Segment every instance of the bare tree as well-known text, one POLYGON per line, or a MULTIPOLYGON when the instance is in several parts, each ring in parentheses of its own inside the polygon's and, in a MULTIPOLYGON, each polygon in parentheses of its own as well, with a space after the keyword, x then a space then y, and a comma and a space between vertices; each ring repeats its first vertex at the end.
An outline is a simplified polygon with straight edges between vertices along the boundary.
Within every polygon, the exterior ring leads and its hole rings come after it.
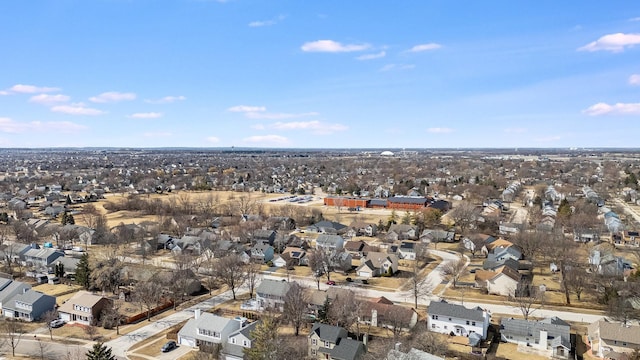
POLYGON ((572 266, 571 268, 566 270, 566 281, 564 281, 565 286, 567 286, 571 292, 575 293, 578 301, 580 301, 582 293, 586 289, 589 284, 589 280, 586 272, 583 268, 576 266, 572 266))
POLYGON ((466 266, 466 263, 463 258, 458 258, 458 259, 445 262, 442 266, 440 273, 445 279, 451 282, 454 289, 457 285, 457 281, 463 274, 463 272, 466 266))
POLYGON ((146 309, 147 315, 147 321, 150 321, 152 311, 158 304, 162 295, 162 290, 159 280, 153 277, 147 281, 142 282, 137 284, 135 290, 133 298, 141 307, 141 309, 146 309))
POLYGON ((451 211, 448 215, 455 223, 455 225, 459 227, 461 233, 466 235, 466 230, 475 222, 478 214, 478 210, 475 205, 467 201, 463 201, 451 211))
POLYGON ((426 329, 424 325, 416 325, 412 330, 411 343, 411 347, 412 347, 425 352, 436 355, 441 356, 446 354, 448 350, 448 346, 446 341, 437 334, 426 329))
POLYGON ((96 326, 92 324, 88 324, 90 325, 84 327, 84 331, 87 335, 89 338, 89 340, 94 341, 97 334, 98 334, 98 330, 96 326))
POLYGON ((514 295, 511 299, 512 303, 520 310, 525 320, 535 311, 543 307, 544 305, 544 291, 541 291, 540 288, 533 286, 529 280, 525 280, 520 282, 514 291, 514 295))
POLYGON ((254 291, 257 286, 260 276, 260 265, 253 262, 249 262, 245 267, 245 271, 246 281, 249 288, 249 295, 252 300, 254 291))
POLYGON ((6 340, 7 344, 11 347, 12 351, 12 356, 15 357, 15 351, 20 342, 22 335, 26 333, 24 325, 20 320, 6 318, 1 320, 2 332, 6 340))
POLYGON ((511 242, 519 247, 525 259, 529 260, 532 264, 534 268, 537 263, 537 259, 543 252, 547 243, 548 235, 544 233, 535 231, 523 231, 511 238, 511 242))
POLYGON ((412 264, 409 282, 411 286, 410 290, 414 299, 414 304, 416 311, 418 308, 418 301, 421 297, 426 296, 431 294, 435 287, 435 285, 430 281, 426 275, 421 273, 422 268, 418 266, 418 261, 416 260, 412 264))
POLYGON ((108 290, 114 294, 121 282, 121 270, 124 264, 115 258, 111 258, 109 259, 98 262, 92 270, 90 275, 91 281, 94 284, 104 292, 108 290))
POLYGON ((44 313, 42 318, 45 323, 46 326, 48 331, 49 331, 51 340, 53 340, 52 334, 53 330, 53 328, 51 322, 59 318, 59 313, 55 310, 50 310, 44 313))
POLYGON ((335 257, 337 253, 331 253, 322 249, 314 249, 308 252, 309 264, 316 279, 319 289, 319 275, 326 275, 327 281, 331 281, 331 273, 335 270, 334 265, 335 263, 333 258, 335 257))
POLYGON ((290 323, 291 323, 295 330, 295 335, 298 336, 300 328, 304 323, 308 310, 309 299, 305 289, 296 282, 291 282, 289 290, 285 296, 284 301, 284 319, 290 323))
POLYGON ((347 291, 336 296, 330 304, 328 317, 332 324, 343 327, 348 330, 351 326, 357 322, 362 302, 355 297, 355 292, 351 290, 347 290, 347 291))
POLYGON ((114 301, 107 307, 102 311, 101 316, 102 326, 106 329, 112 329, 114 326, 116 329, 116 334, 120 336, 119 329, 121 323, 125 320, 125 316, 120 313, 120 303, 114 301))
POLYGON ((236 289, 244 283, 245 279, 245 274, 244 263, 239 255, 230 255, 218 260, 215 264, 213 269, 215 277, 222 283, 228 286, 232 293, 234 301, 236 298, 236 289))

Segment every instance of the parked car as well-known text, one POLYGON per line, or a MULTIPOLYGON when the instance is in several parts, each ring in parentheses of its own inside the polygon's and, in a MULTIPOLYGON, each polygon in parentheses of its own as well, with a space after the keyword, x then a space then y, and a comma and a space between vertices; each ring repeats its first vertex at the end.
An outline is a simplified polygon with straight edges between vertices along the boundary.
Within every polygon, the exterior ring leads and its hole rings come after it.
POLYGON ((175 341, 171 340, 164 344, 161 349, 162 352, 168 352, 178 347, 175 341))
POLYGON ((65 323, 65 321, 61 319, 54 319, 56 320, 52 320, 50 323, 51 328, 57 328, 62 327, 65 323))
POLYGON ((327 281, 326 284, 329 285, 335 285, 336 283, 335 281, 331 280, 329 281, 327 281))

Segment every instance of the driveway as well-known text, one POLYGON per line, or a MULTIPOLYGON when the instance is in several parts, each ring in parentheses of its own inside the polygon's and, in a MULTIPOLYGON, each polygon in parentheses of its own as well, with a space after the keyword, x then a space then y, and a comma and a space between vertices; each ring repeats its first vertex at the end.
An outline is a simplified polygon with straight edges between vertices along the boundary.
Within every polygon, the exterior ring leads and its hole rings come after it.
MULTIPOLYGON (((197 308, 203 311, 208 310, 215 306, 232 299, 231 291, 227 291, 183 310, 179 311, 164 318, 154 321, 143 327, 106 343, 106 345, 113 349, 113 354, 119 357, 125 358, 129 348, 139 342, 155 335, 183 321, 194 317, 194 313, 197 308)), ((172 354, 169 358, 176 358, 172 355, 176 354, 176 350, 167 354, 172 354)), ((188 348, 185 345, 180 348, 188 348)))

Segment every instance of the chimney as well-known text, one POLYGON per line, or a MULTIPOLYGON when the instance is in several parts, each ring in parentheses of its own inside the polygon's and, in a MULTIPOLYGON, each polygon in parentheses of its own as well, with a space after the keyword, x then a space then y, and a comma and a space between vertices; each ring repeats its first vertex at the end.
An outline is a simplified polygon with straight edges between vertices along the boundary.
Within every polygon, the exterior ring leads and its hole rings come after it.
POLYGON ((200 317, 201 313, 201 309, 195 309, 194 314, 195 319, 198 319, 200 317))

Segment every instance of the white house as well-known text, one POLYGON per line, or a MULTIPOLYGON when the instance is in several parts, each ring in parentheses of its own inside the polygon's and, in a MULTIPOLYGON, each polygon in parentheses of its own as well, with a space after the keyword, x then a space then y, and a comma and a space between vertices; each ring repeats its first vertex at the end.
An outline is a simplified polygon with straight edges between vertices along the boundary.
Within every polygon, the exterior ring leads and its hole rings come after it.
POLYGON ((398 270, 398 257, 393 254, 389 254, 378 252, 369 252, 366 258, 362 260, 362 264, 356 269, 357 276, 364 278, 369 278, 379 276, 384 273, 388 273, 395 274, 398 270))
POLYGON ((256 299, 261 309, 274 309, 279 311, 283 311, 284 304, 284 300, 290 288, 290 283, 285 281, 281 281, 270 279, 263 279, 256 289, 256 299))
POLYGON ((222 317, 209 313, 202 313, 200 309, 196 308, 194 318, 189 320, 181 329, 178 333, 178 344, 192 347, 205 346, 212 346, 216 344, 225 344, 230 334, 239 329, 244 325, 245 318, 231 319, 222 317))
POLYGON ((470 309, 463 306, 449 303, 443 300, 439 302, 432 302, 428 308, 428 327, 431 331, 448 334, 452 333, 457 336, 468 336, 472 333, 476 333, 482 336, 482 339, 486 339, 491 313, 478 307, 470 309))

